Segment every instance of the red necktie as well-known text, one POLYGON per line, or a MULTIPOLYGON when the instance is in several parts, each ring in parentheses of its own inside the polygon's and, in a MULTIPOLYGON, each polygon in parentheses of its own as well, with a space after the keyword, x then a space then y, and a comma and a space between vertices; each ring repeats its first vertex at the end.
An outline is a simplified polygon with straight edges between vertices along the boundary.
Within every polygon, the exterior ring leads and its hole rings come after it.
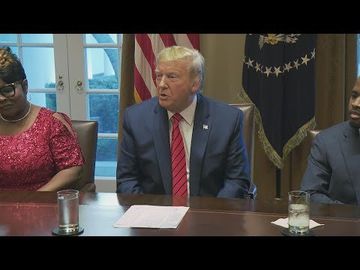
POLYGON ((173 190, 172 194, 175 196, 187 196, 187 178, 186 165, 185 152, 183 140, 179 127, 179 123, 182 119, 182 117, 178 112, 171 117, 172 125, 172 138, 171 147, 172 169, 172 190, 173 190))

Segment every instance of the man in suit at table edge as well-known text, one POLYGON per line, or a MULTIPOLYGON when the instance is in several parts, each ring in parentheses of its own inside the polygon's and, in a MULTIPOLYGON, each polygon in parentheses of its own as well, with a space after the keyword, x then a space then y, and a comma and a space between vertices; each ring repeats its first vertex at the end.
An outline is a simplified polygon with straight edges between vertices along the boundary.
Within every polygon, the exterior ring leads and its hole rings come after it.
POLYGON ((123 138, 119 148, 119 156, 117 166, 117 192, 122 193, 151 194, 166 194, 176 196, 205 196, 235 198, 249 197, 250 179, 250 166, 242 134, 243 120, 243 114, 241 110, 234 108, 227 104, 218 102, 206 97, 199 93, 204 81, 204 58, 197 50, 179 46, 173 46, 164 49, 157 55, 155 72, 156 76, 157 96, 126 109, 123 116, 123 138), (183 143, 180 143, 185 161, 180 169, 174 167, 176 158, 172 148, 174 137, 179 137, 174 129, 178 125, 183 143), (184 180, 183 184, 176 184, 174 179, 181 175, 183 170, 184 180), (172 122, 175 118, 179 118, 179 124, 172 122))
POLYGON ((311 196, 311 201, 322 203, 339 203, 360 205, 360 139, 359 135, 360 129, 360 77, 358 77, 352 90, 348 106, 349 120, 335 125, 320 132, 314 139, 308 161, 308 166, 303 177, 302 182, 301 189, 310 192, 311 196))

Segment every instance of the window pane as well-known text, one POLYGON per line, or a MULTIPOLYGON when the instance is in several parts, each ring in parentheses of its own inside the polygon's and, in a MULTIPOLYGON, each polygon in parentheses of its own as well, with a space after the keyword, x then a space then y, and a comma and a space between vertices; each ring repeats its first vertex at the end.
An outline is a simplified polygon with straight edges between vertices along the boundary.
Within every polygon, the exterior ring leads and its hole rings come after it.
POLYGON ((117 34, 86 34, 86 44, 101 44, 105 43, 109 44, 109 43, 113 44, 117 44, 117 34))
POLYGON ((98 176, 115 177, 117 156, 117 139, 99 138, 98 143, 96 156, 97 162, 96 160, 95 176, 98 176))
POLYGON ((55 75, 54 52, 54 48, 47 48, 33 47, 35 48, 23 47, 23 63, 25 71, 27 75, 30 91, 32 87, 33 88, 40 89, 49 87, 51 88, 55 88, 55 75))
POLYGON ((118 79, 119 69, 119 54, 117 49, 95 48, 88 48, 86 50, 87 72, 89 89, 118 89, 119 87, 118 79))
POLYGON ((53 43, 53 34, 22 34, 22 42, 25 43, 53 43))
POLYGON ((56 94, 46 93, 29 93, 28 96, 29 101, 34 104, 40 106, 48 108, 54 111, 56 111, 56 94))
POLYGON ((15 43, 17 41, 16 38, 16 34, 0 34, 0 43, 15 43))
POLYGON ((10 47, 12 52, 18 56, 19 57, 18 51, 18 47, 10 47))
POLYGON ((88 95, 90 119, 98 121, 99 127, 99 133, 118 133, 118 124, 119 102, 119 95, 107 94, 92 94, 88 95))

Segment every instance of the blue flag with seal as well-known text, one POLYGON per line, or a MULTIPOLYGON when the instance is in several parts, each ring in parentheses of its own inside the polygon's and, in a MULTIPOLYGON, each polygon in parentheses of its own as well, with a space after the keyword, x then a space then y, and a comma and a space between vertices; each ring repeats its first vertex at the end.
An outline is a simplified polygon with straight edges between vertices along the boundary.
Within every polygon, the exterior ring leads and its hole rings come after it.
POLYGON ((308 130, 315 128, 315 54, 316 34, 246 34, 245 53, 242 78, 243 90, 240 91, 240 97, 243 102, 255 104, 255 119, 259 128, 258 135, 267 156, 278 169, 283 168, 285 159, 289 154, 306 136, 308 130))

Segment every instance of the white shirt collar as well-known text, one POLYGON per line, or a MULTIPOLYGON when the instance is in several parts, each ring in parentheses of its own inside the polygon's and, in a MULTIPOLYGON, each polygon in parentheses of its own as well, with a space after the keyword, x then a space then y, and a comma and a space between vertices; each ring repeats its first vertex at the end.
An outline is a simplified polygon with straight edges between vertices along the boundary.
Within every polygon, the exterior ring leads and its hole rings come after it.
MULTIPOLYGON (((197 101, 197 95, 195 94, 192 102, 188 107, 181 112, 180 113, 180 114, 187 123, 187 124, 191 126, 193 124, 195 112, 197 101)), ((167 110, 169 119, 175 114, 167 110)))

